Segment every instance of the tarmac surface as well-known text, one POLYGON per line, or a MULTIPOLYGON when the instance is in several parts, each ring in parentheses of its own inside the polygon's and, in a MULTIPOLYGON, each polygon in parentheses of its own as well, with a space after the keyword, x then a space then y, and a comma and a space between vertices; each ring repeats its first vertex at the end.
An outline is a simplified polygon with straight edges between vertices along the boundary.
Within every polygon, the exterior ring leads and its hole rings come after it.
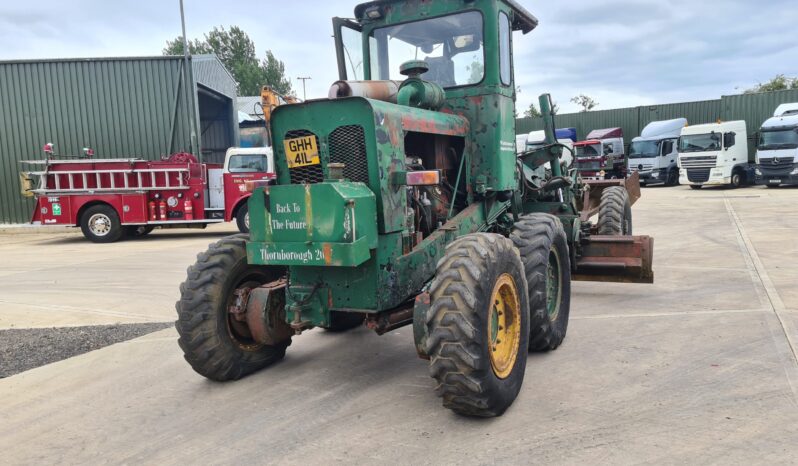
MULTIPOLYGON (((0 380, 0 450, 5 464, 58 463, 258 464, 383 463, 422 464, 549 463, 798 464, 798 267, 798 189, 646 188, 634 211, 635 233, 655 236, 655 285, 574 283, 568 338, 556 352, 529 355, 524 385, 514 405, 500 419, 463 419, 441 407, 425 362, 415 357, 410 326, 381 337, 363 328, 343 335, 313 330, 295 338, 283 362, 237 382, 221 384, 202 379, 184 362, 172 328, 50 364, 0 380)), ((91 244, 75 233, 0 235, 0 329, 76 326, 170 321, 186 268, 208 243, 235 231, 228 224, 203 231, 163 231, 144 239, 105 245, 91 244)))

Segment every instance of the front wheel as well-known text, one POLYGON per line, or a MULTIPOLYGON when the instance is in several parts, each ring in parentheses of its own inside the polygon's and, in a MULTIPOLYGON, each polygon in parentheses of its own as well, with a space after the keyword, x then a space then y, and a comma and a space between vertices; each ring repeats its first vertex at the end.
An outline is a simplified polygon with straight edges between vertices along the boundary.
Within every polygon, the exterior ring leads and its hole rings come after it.
POLYGON ((734 188, 735 189, 741 187, 743 181, 743 177, 741 172, 739 170, 734 172, 733 171, 731 178, 731 183, 730 187, 734 188))
POLYGON ((602 193, 600 203, 598 223, 598 231, 599 235, 623 236, 632 235, 632 217, 631 204, 629 199, 629 195, 625 187, 619 186, 614 186, 605 189, 602 193))
POLYGON ((529 333, 529 310, 526 279, 518 252, 509 239, 495 234, 478 233, 461 237, 448 246, 444 258, 439 262, 435 278, 430 287, 431 305, 426 321, 428 334, 427 353, 430 357, 430 374, 437 382, 437 394, 443 398, 443 405, 459 414, 484 417, 500 416, 513 403, 522 385, 526 364, 529 333))
POLYGON ((119 216, 114 208, 107 204, 90 206, 81 216, 80 224, 82 232, 86 238, 95 243, 109 243, 117 241, 122 238, 124 231, 119 216))
POLYGON ((248 234, 250 231, 250 218, 249 214, 248 205, 245 200, 243 205, 239 208, 236 214, 236 220, 237 226, 240 232, 248 234))
POLYGON ((514 226, 511 238, 520 253, 527 281, 530 311, 530 328, 529 351, 551 351, 560 346, 566 335, 570 312, 571 276, 570 257, 566 234, 560 220, 553 215, 537 213, 523 216, 514 226))
POLYGON ((679 184, 679 174, 677 170, 670 170, 668 173, 666 181, 666 186, 675 186, 679 184))
MULTIPOLYGON (((245 243, 246 239, 242 234, 221 239, 206 251, 198 255, 196 264, 189 267, 186 280, 180 285, 181 298, 176 304, 178 319, 175 323, 179 336, 178 344, 183 351, 186 360, 196 372, 207 378, 218 381, 235 380, 267 366, 283 358, 286 348, 290 343, 290 337, 275 345, 268 345, 255 341, 247 325, 234 317, 230 310, 237 298, 237 290, 257 287, 276 280, 285 275, 285 269, 278 267, 254 266, 247 263, 245 243)), ((273 319, 285 317, 276 314, 273 319)))

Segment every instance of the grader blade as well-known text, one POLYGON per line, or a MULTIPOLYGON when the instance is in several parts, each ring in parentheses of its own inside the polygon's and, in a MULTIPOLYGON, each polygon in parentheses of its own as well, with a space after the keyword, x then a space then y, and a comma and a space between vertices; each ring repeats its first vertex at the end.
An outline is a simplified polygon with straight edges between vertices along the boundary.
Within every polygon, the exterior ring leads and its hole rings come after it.
POLYGON ((588 243, 583 246, 582 253, 576 264, 576 270, 572 276, 572 280, 625 283, 638 283, 649 284, 653 283, 654 277, 652 266, 653 260, 653 238, 646 236, 591 236, 588 243))

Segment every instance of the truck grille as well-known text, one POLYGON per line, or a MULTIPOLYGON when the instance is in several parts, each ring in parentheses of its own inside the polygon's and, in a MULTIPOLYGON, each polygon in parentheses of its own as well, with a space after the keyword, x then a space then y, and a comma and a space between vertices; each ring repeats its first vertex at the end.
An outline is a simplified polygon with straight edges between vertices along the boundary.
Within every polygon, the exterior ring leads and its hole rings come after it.
MULTIPOLYGON (((322 182, 324 178, 323 170, 321 164, 300 167, 289 169, 291 184, 310 184, 322 182)), ((284 139, 289 139, 306 136, 314 136, 316 140, 316 144, 320 151, 321 148, 319 142, 318 136, 307 130, 293 130, 286 133, 284 139)))
POLYGON ((582 161, 576 160, 576 167, 581 170, 597 170, 601 169, 601 165, 600 161, 582 161))
POLYGON ((708 181, 710 176, 711 168, 701 168, 699 169, 687 169, 687 175, 689 182, 703 183, 708 181))
POLYGON ((680 162, 681 162, 681 168, 714 168, 716 165, 717 156, 701 156, 697 157, 683 157, 680 162))
POLYGON ((358 125, 340 126, 329 135, 329 159, 331 163, 343 163, 345 166, 343 172, 344 177, 350 181, 368 183, 369 179, 367 154, 365 136, 363 127, 358 125))
POLYGON ((785 175, 792 170, 794 164, 793 157, 786 157, 782 158, 761 159, 759 162, 759 167, 763 174, 768 175, 785 175))

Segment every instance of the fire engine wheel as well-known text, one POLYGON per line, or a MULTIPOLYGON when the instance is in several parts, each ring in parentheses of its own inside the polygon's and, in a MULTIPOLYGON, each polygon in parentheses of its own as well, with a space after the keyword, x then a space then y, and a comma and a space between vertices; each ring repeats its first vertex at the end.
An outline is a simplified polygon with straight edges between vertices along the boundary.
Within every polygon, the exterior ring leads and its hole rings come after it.
POLYGON ((179 336, 178 344, 183 351, 186 360, 196 372, 212 380, 221 381, 235 380, 267 366, 283 358, 287 347, 291 342, 290 337, 276 345, 266 345, 253 341, 245 323, 236 321, 229 311, 236 299, 235 290, 244 287, 256 287, 276 280, 285 274, 285 269, 252 266, 247 263, 245 246, 246 236, 237 235, 225 238, 210 246, 208 250, 198 255, 197 262, 188 269, 187 278, 180 286, 181 296, 176 305, 178 319, 175 323, 179 336))
POLYGON ((97 243, 109 243, 117 241, 122 238, 124 230, 121 224, 119 216, 115 210, 110 205, 95 205, 88 208, 82 215, 80 221, 81 230, 85 237, 91 241, 97 243))
POLYGON ((430 374, 437 382, 436 392, 443 398, 443 405, 459 414, 486 417, 500 416, 513 403, 522 385, 526 364, 529 333, 529 310, 523 266, 517 250, 510 240, 499 235, 480 233, 465 236, 453 242, 438 265, 436 276, 430 287, 431 305, 426 323, 428 334, 427 353, 430 357, 430 374))
POLYGON ((248 205, 245 201, 244 204, 240 207, 236 213, 236 223, 238 228, 241 233, 249 233, 250 229, 250 218, 248 209, 248 205))
POLYGON ((550 351, 558 348, 565 338, 569 321, 571 276, 570 257, 566 234, 559 219, 549 214, 538 213, 525 215, 515 224, 511 238, 520 253, 527 280, 530 315, 530 328, 529 351, 550 351))
POLYGON ((599 210, 598 227, 598 235, 624 236, 628 236, 632 235, 632 218, 631 205, 628 194, 625 188, 621 186, 615 186, 605 189, 602 193, 599 210))

